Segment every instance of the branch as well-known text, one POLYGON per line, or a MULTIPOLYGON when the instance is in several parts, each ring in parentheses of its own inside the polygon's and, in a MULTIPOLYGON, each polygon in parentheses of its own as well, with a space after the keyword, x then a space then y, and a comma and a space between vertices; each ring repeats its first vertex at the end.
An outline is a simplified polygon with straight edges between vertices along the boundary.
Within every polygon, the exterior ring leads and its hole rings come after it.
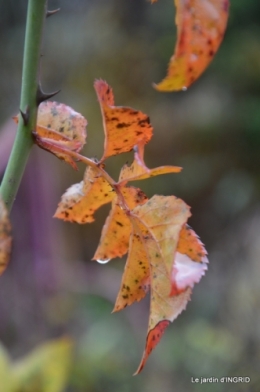
POLYGON ((31 132, 35 129, 37 117, 37 103, 36 99, 38 86, 38 71, 40 55, 43 26, 45 21, 47 0, 29 0, 28 4, 24 51, 21 94, 20 105, 20 113, 17 133, 12 150, 1 186, 0 191, 3 199, 6 204, 8 209, 11 210, 17 192, 23 175, 24 171, 33 143, 31 132))

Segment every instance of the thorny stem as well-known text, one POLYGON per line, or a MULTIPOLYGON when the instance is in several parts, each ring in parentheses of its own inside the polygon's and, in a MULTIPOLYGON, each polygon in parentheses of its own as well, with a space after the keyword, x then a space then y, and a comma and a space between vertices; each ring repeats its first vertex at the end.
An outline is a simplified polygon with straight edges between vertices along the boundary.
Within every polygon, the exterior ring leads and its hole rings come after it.
POLYGON ((35 129, 37 117, 37 104, 36 99, 38 84, 38 70, 43 27, 46 13, 46 8, 47 0, 29 0, 28 4, 26 28, 23 64, 20 109, 22 113, 19 117, 18 129, 12 150, 1 186, 0 190, 2 197, 8 208, 10 210, 15 199, 25 168, 33 143, 31 132, 35 129))

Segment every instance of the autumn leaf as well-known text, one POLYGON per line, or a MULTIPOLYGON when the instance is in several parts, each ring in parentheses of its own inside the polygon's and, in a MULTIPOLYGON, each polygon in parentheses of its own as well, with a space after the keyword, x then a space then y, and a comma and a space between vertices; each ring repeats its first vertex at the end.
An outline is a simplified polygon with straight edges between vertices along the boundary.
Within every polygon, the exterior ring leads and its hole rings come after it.
MULTIPOLYGON (((71 151, 79 152, 83 147, 86 142, 86 131, 87 121, 81 114, 76 112, 70 107, 66 105, 52 101, 45 101, 40 104, 38 110, 36 130, 32 131, 35 142, 38 146, 52 153, 72 166, 77 171, 77 165, 71 157, 69 153, 71 151)), ((18 116, 14 116, 13 118, 16 123, 18 122, 18 116)))
MULTIPOLYGON (((94 256, 95 261, 104 262, 116 257, 121 257, 128 252, 128 256, 119 291, 113 311, 119 311, 144 297, 151 290, 150 311, 146 344, 142 359, 136 373, 142 370, 150 354, 159 342, 167 326, 185 309, 195 283, 199 282, 207 268, 207 260, 205 248, 195 233, 186 223, 190 213, 189 208, 182 200, 172 196, 154 196, 149 200, 142 190, 128 185, 129 181, 140 180, 163 174, 180 172, 181 167, 165 166, 149 169, 144 162, 144 147, 152 135, 152 128, 147 126, 148 120, 140 123, 143 113, 127 108, 115 107, 112 90, 104 81, 95 81, 95 87, 102 111, 105 134, 105 143, 104 152, 101 162, 82 157, 80 159, 90 166, 85 173, 83 181, 70 187, 62 197, 54 216, 69 222, 85 223, 94 221, 94 212, 106 203, 112 203, 110 212, 103 227, 100 241, 94 256), (125 152, 134 149, 134 160, 130 166, 124 165, 120 173, 118 182, 114 181, 104 169, 103 160, 110 156, 125 152), (137 135, 135 131, 138 127, 145 128, 137 135), (127 137, 127 142, 122 138, 127 137)), ((58 138, 58 145, 63 144, 67 150, 70 140, 58 138)), ((55 133, 52 143, 56 144, 55 133)))
MULTIPOLYGON (((44 101, 39 105, 37 119, 37 125, 36 132, 43 136, 42 132, 38 131, 38 126, 47 128, 51 131, 53 131, 66 137, 71 141, 78 142, 77 147, 75 151, 80 151, 86 142, 86 132, 87 120, 79 113, 75 111, 70 107, 64 104, 51 101, 44 101)), ((45 137, 53 138, 57 140, 52 134, 45 134, 45 137)))
POLYGON ((182 169, 181 167, 171 166, 165 166, 149 169, 146 165, 144 161, 144 145, 135 146, 134 161, 130 166, 124 165, 120 172, 119 183, 120 185, 124 185, 130 181, 141 180, 145 179, 159 175, 173 173, 179 173, 182 169))
POLYGON ((175 257, 171 278, 172 282, 171 295, 176 295, 184 291, 188 287, 193 288, 194 284, 199 282, 201 278, 205 273, 207 269, 207 265, 208 261, 207 257, 207 253, 202 243, 194 231, 186 224, 181 230, 177 247, 175 257))
POLYGON ((1 197, 0 198, 0 275, 2 275, 6 268, 9 262, 11 251, 12 240, 11 235, 11 225, 10 223, 7 209, 1 197))
MULTIPOLYGON (((190 214, 188 206, 183 201, 172 196, 159 196, 155 195, 147 202, 141 206, 138 206, 131 211, 130 217, 133 228, 129 253, 119 292, 114 309, 114 311, 118 311, 130 304, 143 298, 148 290, 149 286, 151 287, 151 297, 150 314, 148 332, 148 342, 150 333, 158 324, 161 328, 163 322, 165 326, 176 317, 186 306, 186 302, 182 301, 180 305, 176 298, 169 297, 171 289, 171 272, 180 231, 183 225, 187 220, 190 214)), ((146 347, 144 357, 138 371, 139 373, 144 365, 148 356, 156 344, 160 341, 159 336, 153 346, 150 345, 146 347)))
POLYGON ((132 230, 130 238, 128 256, 125 267, 120 289, 117 297, 113 312, 119 311, 130 305, 136 301, 140 301, 146 294, 150 288, 150 270, 149 263, 146 252, 145 248, 143 244, 141 236, 132 230))
MULTIPOLYGON (((151 295, 151 305, 148 331, 145 350, 140 364, 135 374, 138 374, 143 368, 151 352, 159 342, 166 328, 186 307, 191 295, 191 291, 195 283, 199 282, 201 278, 205 273, 208 261, 206 256, 207 252, 196 234, 188 225, 184 225, 180 232, 173 264, 170 281, 165 278, 166 274, 164 273, 159 280, 154 295, 154 302, 153 299, 153 292, 151 295), (165 295, 163 290, 168 290, 170 286, 170 293, 165 295)), ((151 273, 152 277, 154 267, 152 264, 151 273)))
POLYGON ((160 91, 175 91, 188 88, 200 76, 212 60, 218 49, 222 41, 228 20, 229 0, 175 0, 176 10, 177 42, 175 47, 174 54, 170 60, 167 75, 160 83, 155 85, 155 88, 160 91))
POLYGON ((84 179, 80 183, 72 185, 64 194, 55 213, 54 217, 62 219, 66 221, 81 223, 89 223, 94 221, 94 212, 103 205, 110 202, 115 198, 115 194, 111 186, 99 173, 94 167, 88 167, 85 172, 84 179))
POLYGON ((93 258, 96 260, 105 260, 117 257, 121 257, 127 252, 129 245, 129 240, 131 232, 131 224, 128 216, 124 208, 124 203, 127 208, 131 210, 138 205, 144 204, 147 200, 146 195, 138 188, 130 187, 126 187, 127 181, 140 180, 162 174, 179 172, 182 168, 171 166, 167 166, 151 169, 146 166, 143 159, 143 145, 139 146, 135 146, 134 160, 131 166, 124 165, 120 172, 119 181, 117 185, 118 192, 121 192, 121 198, 117 197, 113 200, 112 208, 103 228, 99 246, 93 258))
POLYGON ((145 114, 141 112, 128 107, 124 107, 114 106, 114 98, 112 88, 104 81, 100 80, 96 80, 94 85, 98 98, 101 109, 103 120, 103 126, 105 134, 104 152, 101 161, 103 161, 110 156, 112 156, 132 150, 135 145, 148 143, 152 136, 152 128, 149 117, 145 114))
MULTIPOLYGON (((129 245, 129 240, 132 228, 131 223, 118 196, 114 198, 109 216, 107 218, 102 230, 100 242, 93 258, 95 260, 105 260, 123 256, 128 251, 129 245)), ((123 187, 121 191, 123 202, 127 204, 127 208, 131 209, 146 202, 148 198, 139 188, 129 187, 123 187)))
POLYGON ((200 280, 206 269, 206 252, 202 244, 192 229, 185 224, 190 214, 188 206, 181 200, 174 197, 155 196, 144 204, 133 209, 130 214, 132 229, 128 256, 120 288, 115 305, 114 311, 119 311, 136 301, 140 301, 151 288, 151 299, 149 323, 145 350, 139 367, 136 374, 142 370, 151 352, 159 342, 167 326, 185 309, 190 296, 193 285, 200 280))

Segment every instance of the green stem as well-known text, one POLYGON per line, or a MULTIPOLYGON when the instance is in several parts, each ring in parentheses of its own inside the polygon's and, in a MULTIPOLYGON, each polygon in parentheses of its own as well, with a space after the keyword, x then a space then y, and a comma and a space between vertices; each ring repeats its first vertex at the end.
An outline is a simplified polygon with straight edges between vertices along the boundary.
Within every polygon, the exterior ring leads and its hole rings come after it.
POLYGON ((38 85, 38 71, 40 55, 43 28, 46 12, 46 8, 47 0, 29 0, 28 4, 24 52, 23 65, 20 110, 24 113, 28 113, 28 121, 25 121, 20 114, 17 133, 12 150, 1 186, 0 191, 3 199, 6 204, 10 211, 19 187, 30 152, 33 145, 33 140, 30 132, 35 129, 37 117, 37 102, 36 98, 38 85))

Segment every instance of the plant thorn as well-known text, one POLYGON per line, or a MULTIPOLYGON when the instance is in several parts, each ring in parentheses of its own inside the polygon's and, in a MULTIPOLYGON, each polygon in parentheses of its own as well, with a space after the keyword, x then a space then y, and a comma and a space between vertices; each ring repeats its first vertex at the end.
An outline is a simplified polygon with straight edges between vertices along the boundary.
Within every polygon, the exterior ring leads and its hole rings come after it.
POLYGON ((25 110, 24 112, 20 109, 21 116, 22 116, 25 127, 28 124, 29 120, 29 106, 27 105, 25 110))
POLYGON ((60 8, 50 11, 51 10, 47 10, 46 14, 46 18, 47 18, 55 14, 60 11, 60 8))
POLYGON ((36 95, 36 101, 38 106, 41 102, 42 102, 46 100, 51 98, 60 92, 62 90, 58 90, 54 92, 50 93, 45 93, 43 92, 40 84, 38 84, 37 94, 36 95))

